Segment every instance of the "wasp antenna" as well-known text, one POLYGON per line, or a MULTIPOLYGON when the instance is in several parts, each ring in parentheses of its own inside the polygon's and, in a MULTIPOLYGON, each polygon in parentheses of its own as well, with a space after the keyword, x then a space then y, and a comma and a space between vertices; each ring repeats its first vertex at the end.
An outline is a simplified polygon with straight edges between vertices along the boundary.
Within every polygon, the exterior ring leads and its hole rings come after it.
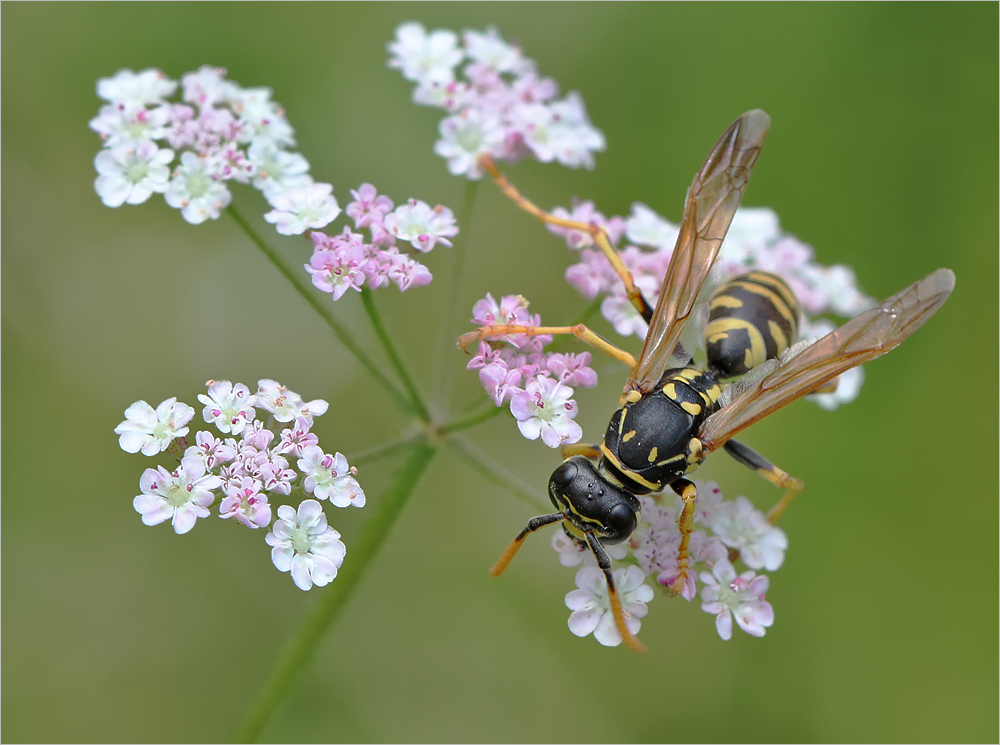
POLYGON ((512 559, 521 547, 527 535, 547 525, 564 520, 565 516, 561 512, 549 515, 539 516, 531 519, 528 524, 508 546, 500 557, 490 569, 490 575, 496 577, 503 573, 512 559))

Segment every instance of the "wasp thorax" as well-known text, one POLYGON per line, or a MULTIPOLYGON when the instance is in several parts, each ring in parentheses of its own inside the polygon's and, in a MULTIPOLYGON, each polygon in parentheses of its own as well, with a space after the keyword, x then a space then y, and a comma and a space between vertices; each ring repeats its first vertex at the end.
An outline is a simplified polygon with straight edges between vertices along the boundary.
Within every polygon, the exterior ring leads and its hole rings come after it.
POLYGON ((613 544, 624 540, 635 530, 639 508, 638 500, 626 491, 602 477, 592 462, 584 456, 573 456, 560 465, 550 477, 549 488, 550 499, 574 527, 585 532, 591 532, 602 539, 602 543, 613 544))

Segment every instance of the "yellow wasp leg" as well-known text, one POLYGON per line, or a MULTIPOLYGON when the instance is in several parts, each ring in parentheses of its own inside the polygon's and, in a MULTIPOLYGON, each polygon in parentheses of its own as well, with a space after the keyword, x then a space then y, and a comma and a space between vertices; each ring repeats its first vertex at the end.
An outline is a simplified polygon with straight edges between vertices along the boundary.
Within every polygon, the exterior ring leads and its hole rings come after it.
POLYGON ((803 481, 790 475, 770 462, 748 446, 731 438, 723 447, 734 459, 750 468, 780 489, 785 489, 786 493, 780 498, 767 514, 767 519, 773 525, 799 492, 803 491, 805 485, 803 481))
POLYGON ((614 270, 622 280, 627 296, 634 307, 648 322, 652 314, 652 309, 644 299, 639 289, 635 286, 632 273, 625 266, 620 256, 611 244, 604 229, 596 225, 557 217, 543 210, 522 195, 499 170, 489 155, 481 155, 478 163, 487 171, 503 192, 521 208, 547 224, 577 230, 589 234, 611 264, 614 270))
POLYGON ((570 444, 561 446, 561 456, 565 459, 575 455, 582 455, 588 458, 595 460, 599 458, 601 454, 599 445, 570 444))
POLYGON ((506 568, 523 543, 527 535, 549 524, 564 520, 565 516, 559 513, 536 517, 531 519, 528 524, 509 545, 490 570, 490 575, 494 577, 499 576, 506 568))
POLYGON ((593 534, 588 532, 586 535, 588 543, 596 558, 599 566, 604 573, 609 593, 609 600, 616 628, 627 646, 635 652, 644 652, 648 650, 628 629, 625 620, 625 615, 612 573, 611 561, 600 542, 593 534))
POLYGON ((527 326, 511 324, 501 324, 482 327, 474 331, 459 336, 458 345, 464 349, 476 341, 494 338, 509 334, 541 335, 546 334, 572 334, 586 343, 616 359, 621 361, 631 369, 635 367, 636 361, 632 355, 616 346, 591 330, 583 324, 578 324, 574 326, 550 327, 540 326, 527 326))
POLYGON ((696 486, 686 479, 681 478, 674 481, 671 485, 674 491, 680 496, 684 503, 682 512, 678 520, 678 525, 681 535, 681 541, 679 546, 677 563, 678 573, 673 583, 668 588, 674 596, 682 593, 687 580, 690 553, 689 548, 690 537, 693 530, 693 524, 697 494, 696 486))

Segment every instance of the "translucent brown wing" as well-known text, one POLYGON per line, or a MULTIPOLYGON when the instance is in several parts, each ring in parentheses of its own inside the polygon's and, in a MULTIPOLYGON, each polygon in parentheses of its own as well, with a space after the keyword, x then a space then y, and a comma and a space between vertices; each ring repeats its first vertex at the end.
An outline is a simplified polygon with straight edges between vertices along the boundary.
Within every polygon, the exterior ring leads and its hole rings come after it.
POLYGON ((741 430, 851 368, 886 353, 898 345, 927 321, 947 299, 955 285, 955 275, 950 269, 940 269, 887 299, 879 306, 861 314, 834 331, 821 338, 747 387, 720 410, 706 419, 697 435, 707 450, 715 450, 741 430))
POLYGON ((718 253, 744 191, 770 125, 770 117, 763 110, 752 110, 739 117, 726 131, 715 145, 693 182, 687 196, 679 234, 653 314, 641 356, 626 384, 626 391, 633 389, 645 394, 654 388, 667 368, 670 357, 718 253))

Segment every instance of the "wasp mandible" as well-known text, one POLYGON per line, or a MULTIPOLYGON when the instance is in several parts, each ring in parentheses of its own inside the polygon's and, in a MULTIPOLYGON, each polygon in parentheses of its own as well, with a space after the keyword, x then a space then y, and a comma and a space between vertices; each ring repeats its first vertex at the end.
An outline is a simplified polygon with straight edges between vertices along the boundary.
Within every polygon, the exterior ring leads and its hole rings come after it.
POLYGON ((517 204, 546 223, 589 232, 621 278, 630 301, 650 325, 639 360, 584 326, 538 327, 508 324, 487 326, 459 337, 460 346, 509 334, 571 334, 627 364, 631 371, 601 444, 563 447, 564 462, 551 475, 547 492, 557 512, 532 518, 490 570, 493 577, 502 573, 529 533, 558 522, 571 537, 592 551, 606 579, 615 626, 629 648, 641 652, 646 648, 628 631, 605 546, 626 541, 638 525, 641 496, 671 488, 684 502, 678 522, 681 535, 677 577, 669 586, 674 595, 682 591, 687 580, 697 490, 686 477, 719 447, 786 492, 767 516, 773 522, 805 485, 732 436, 790 402, 824 386, 847 370, 889 352, 928 320, 946 300, 956 283, 953 271, 941 268, 812 343, 795 341, 800 308, 793 292, 779 276, 755 270, 726 281, 710 297, 708 323, 702 336, 708 362, 704 369, 688 362, 671 368, 686 357, 678 342, 693 312, 750 177, 771 122, 763 110, 752 110, 739 117, 721 136, 694 179, 685 202, 680 230, 655 309, 645 300, 602 228, 555 217, 526 200, 485 156, 481 165, 517 204))

